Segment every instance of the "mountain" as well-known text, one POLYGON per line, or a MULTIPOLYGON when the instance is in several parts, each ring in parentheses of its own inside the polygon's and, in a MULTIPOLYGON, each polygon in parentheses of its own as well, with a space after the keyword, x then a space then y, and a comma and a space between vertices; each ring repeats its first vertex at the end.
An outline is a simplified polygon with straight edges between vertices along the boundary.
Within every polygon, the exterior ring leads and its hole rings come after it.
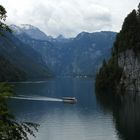
MULTIPOLYGON (((99 32, 91 33, 83 32, 79 34, 74 38, 66 38, 61 35, 56 38, 52 38, 47 40, 33 39, 30 35, 23 31, 19 34, 15 31, 14 33, 16 37, 17 37, 23 42, 27 44, 33 48, 40 53, 43 58, 43 59, 47 65, 54 75, 59 76, 94 76, 97 70, 101 64, 102 60, 109 57, 111 53, 111 48, 113 44, 116 34, 115 32, 99 32)), ((20 25, 16 27, 20 28, 20 25)))
POLYGON ((7 81, 19 81, 26 80, 26 75, 23 71, 19 69, 14 65, 9 62, 9 61, 4 58, 5 57, 0 56, 0 82, 7 81))
MULTIPOLYGON (((25 74, 27 79, 37 79, 46 78, 49 74, 49 73, 48 69, 46 65, 43 61, 41 55, 36 51, 26 44, 25 44, 22 42, 11 33, 7 32, 5 32, 3 36, 0 36, 0 56, 2 56, 7 65, 8 63, 9 65, 9 69, 12 65, 13 67, 13 69, 17 69, 18 71, 15 70, 15 73, 21 72, 25 74)), ((10 80, 15 80, 14 78, 10 80)), ((24 81, 24 78, 23 79, 24 81)))
POLYGON ((19 33, 24 32, 33 39, 42 40, 48 40, 49 38, 47 35, 38 28, 34 26, 27 24, 22 24, 18 26, 14 25, 9 26, 18 34, 21 34, 19 33))
POLYGON ((125 93, 129 91, 133 91, 134 93, 139 92, 140 92, 140 85, 139 87, 140 81, 140 7, 139 5, 138 10, 139 11, 134 10, 125 18, 121 31, 117 35, 116 40, 114 44, 113 51, 112 55, 110 59, 107 63, 105 62, 104 64, 97 75, 96 82, 96 86, 98 90, 109 91, 114 91, 120 94, 121 93, 125 93))
POLYGON ((60 34, 57 38, 55 38, 52 40, 49 41, 54 42, 68 42, 66 41, 71 40, 64 37, 64 36, 60 34))

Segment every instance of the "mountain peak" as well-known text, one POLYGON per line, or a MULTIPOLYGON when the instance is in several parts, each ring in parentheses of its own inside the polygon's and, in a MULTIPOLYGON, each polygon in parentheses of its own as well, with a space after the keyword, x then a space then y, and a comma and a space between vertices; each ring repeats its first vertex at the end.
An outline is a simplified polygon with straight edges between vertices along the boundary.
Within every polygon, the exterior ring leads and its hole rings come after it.
POLYGON ((28 24, 20 24, 19 27, 25 30, 33 29, 37 29, 36 30, 38 29, 39 30, 38 28, 32 25, 28 24))
POLYGON ((22 29, 18 26, 13 24, 11 26, 10 24, 11 31, 12 29, 15 33, 16 31, 16 34, 21 34, 22 33, 22 29))
POLYGON ((57 41, 59 41, 65 40, 65 37, 61 34, 57 36, 59 37, 56 38, 57 41))
POLYGON ((33 39, 42 40, 48 40, 48 36, 42 31, 38 28, 32 25, 28 24, 19 24, 21 25, 16 26, 18 25, 12 25, 10 26, 14 32, 17 32, 15 33, 20 34, 25 33, 33 39))
POLYGON ((84 31, 80 33, 76 36, 76 38, 74 39, 79 40, 83 38, 88 37, 88 36, 90 33, 84 31))

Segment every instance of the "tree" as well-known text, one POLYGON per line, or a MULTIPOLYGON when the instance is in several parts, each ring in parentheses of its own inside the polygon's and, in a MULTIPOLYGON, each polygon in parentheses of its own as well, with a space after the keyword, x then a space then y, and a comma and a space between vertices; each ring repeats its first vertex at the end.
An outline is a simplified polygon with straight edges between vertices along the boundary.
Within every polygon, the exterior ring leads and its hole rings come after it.
POLYGON ((138 8, 137 12, 138 10, 138 15, 140 15, 140 4, 139 2, 138 8))
POLYGON ((6 16, 7 12, 3 6, 1 4, 0 6, 0 30, 4 31, 8 31, 11 32, 11 29, 4 23, 6 20, 7 14, 6 16))
POLYGON ((33 123, 29 122, 17 122, 14 117, 10 112, 7 106, 7 101, 13 94, 13 90, 12 86, 9 85, 5 83, 0 83, 0 138, 3 140, 29 140, 27 134, 28 133, 33 136, 35 136, 33 130, 33 129, 37 131, 38 124, 33 123))
POLYGON ((116 88, 120 80, 122 74, 122 70, 119 66, 117 62, 117 58, 116 57, 112 57, 108 62, 107 64, 104 60, 103 63, 103 64, 98 73, 97 73, 95 85, 96 89, 97 92, 101 93, 103 92, 112 93, 116 91, 116 88))

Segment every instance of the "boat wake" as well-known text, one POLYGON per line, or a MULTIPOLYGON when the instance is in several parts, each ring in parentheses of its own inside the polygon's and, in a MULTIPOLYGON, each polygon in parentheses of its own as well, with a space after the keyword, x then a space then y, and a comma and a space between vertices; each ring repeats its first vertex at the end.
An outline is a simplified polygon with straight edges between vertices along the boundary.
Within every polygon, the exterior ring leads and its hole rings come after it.
POLYGON ((26 100, 39 101, 47 101, 58 102, 62 102, 63 100, 58 98, 54 98, 39 96, 16 96, 14 97, 10 97, 13 99, 22 100, 26 100))

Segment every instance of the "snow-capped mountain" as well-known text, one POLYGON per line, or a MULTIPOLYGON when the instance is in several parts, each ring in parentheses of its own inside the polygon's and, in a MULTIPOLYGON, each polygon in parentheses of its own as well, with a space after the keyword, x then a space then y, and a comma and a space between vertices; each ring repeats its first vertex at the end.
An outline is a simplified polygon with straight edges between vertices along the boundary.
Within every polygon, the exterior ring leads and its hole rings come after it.
POLYGON ((43 32, 38 28, 34 26, 27 24, 19 24, 21 25, 16 26, 18 25, 12 25, 10 26, 12 30, 13 30, 18 34, 23 33, 23 32, 27 34, 29 36, 31 37, 29 38, 40 40, 47 40, 51 37, 49 37, 43 32))
POLYGON ((20 35, 15 33, 16 36, 23 42, 27 44, 33 48, 41 54, 44 60, 51 71, 54 74, 58 76, 94 76, 97 70, 101 64, 104 58, 108 58, 110 56, 111 52, 111 48, 113 44, 115 39, 116 33, 112 32, 97 32, 93 33, 83 32, 79 34, 74 38, 67 39, 65 38, 61 35, 56 38, 50 38, 45 40, 41 39, 31 38, 31 33, 32 35, 37 30, 36 28, 32 28, 26 27, 27 31, 28 29, 30 30, 30 34, 27 34, 25 28, 23 31, 20 35))
POLYGON ((23 33, 23 31, 20 27, 13 24, 11 25, 10 26, 10 27, 12 30, 13 31, 17 34, 19 34, 23 33))

